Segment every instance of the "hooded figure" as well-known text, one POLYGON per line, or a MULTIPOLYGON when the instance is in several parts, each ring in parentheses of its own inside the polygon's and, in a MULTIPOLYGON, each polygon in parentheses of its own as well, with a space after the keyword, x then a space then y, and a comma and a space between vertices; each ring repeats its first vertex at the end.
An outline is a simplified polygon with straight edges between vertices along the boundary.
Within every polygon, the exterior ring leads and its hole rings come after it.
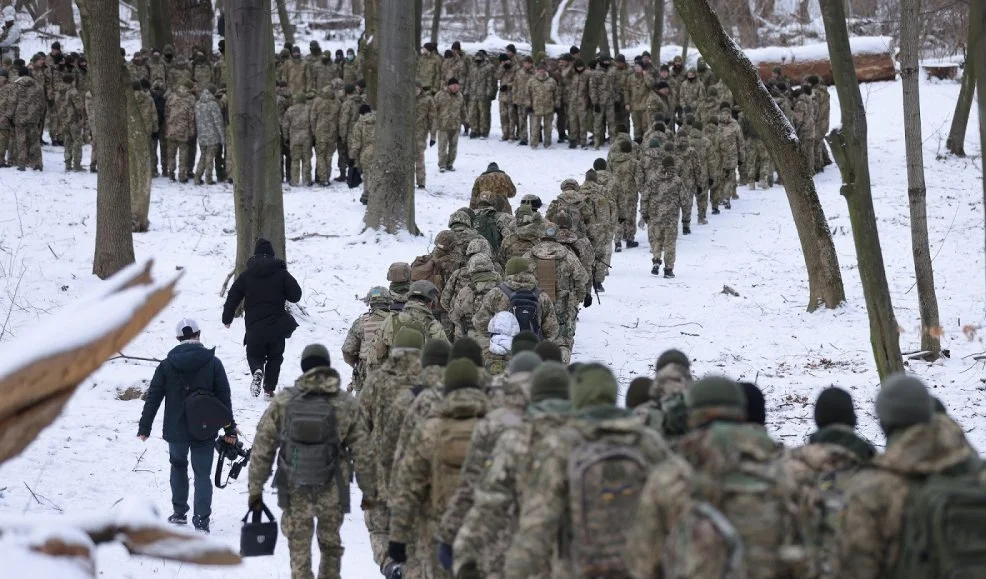
POLYGON ((3 8, 3 21, 2 30, 0 30, 0 62, 8 58, 12 60, 16 58, 16 54, 15 49, 19 47, 19 42, 21 34, 21 27, 16 21, 16 11, 14 6, 9 5, 3 8))

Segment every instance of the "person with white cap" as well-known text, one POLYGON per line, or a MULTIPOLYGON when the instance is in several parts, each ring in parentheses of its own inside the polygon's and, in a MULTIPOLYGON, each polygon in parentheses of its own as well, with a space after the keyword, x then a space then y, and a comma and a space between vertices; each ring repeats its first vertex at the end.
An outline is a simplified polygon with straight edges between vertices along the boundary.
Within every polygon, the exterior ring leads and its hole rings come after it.
POLYGON ((222 362, 215 356, 215 350, 206 348, 200 341, 201 331, 195 320, 185 318, 178 322, 175 332, 179 344, 171 350, 156 370, 147 392, 137 434, 141 441, 147 441, 160 404, 164 400, 163 437, 169 446, 171 468, 170 481, 174 511, 168 521, 181 526, 187 523, 189 484, 188 475, 189 455, 194 476, 193 525, 197 530, 208 533, 212 498, 212 482, 210 475, 212 467, 214 442, 220 428, 225 429, 225 441, 229 444, 237 443, 237 428, 232 416, 229 382, 222 362))
POLYGON ((0 32, 0 61, 7 58, 14 60, 19 57, 16 53, 21 35, 21 30, 20 26, 16 21, 16 11, 13 6, 9 5, 4 7, 2 12, 3 18, 3 26, 0 32))

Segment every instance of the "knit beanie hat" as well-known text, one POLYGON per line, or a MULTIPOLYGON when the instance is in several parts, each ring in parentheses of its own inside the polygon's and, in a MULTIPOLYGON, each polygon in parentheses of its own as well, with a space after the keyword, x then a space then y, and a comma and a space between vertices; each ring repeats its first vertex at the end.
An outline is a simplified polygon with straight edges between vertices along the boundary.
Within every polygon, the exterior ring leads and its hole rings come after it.
POLYGON ((730 379, 722 376, 708 376, 692 384, 686 392, 686 400, 689 410, 695 410, 714 407, 728 407, 746 411, 747 403, 744 391, 737 383, 730 379))
POLYGON ((626 407, 632 409, 645 403, 650 400, 649 392, 651 387, 652 381, 645 377, 636 377, 630 384, 626 396, 626 407))
POLYGON ((530 261, 521 257, 512 257, 507 261, 505 269, 505 275, 508 276, 516 275, 526 273, 530 270, 530 261))
POLYGON ((565 367, 560 363, 553 361, 545 361, 533 372, 531 390, 531 402, 535 403, 550 399, 568 400, 570 393, 570 377, 565 367))
POLYGON ((741 382, 740 385, 743 389, 747 402, 746 406, 747 422, 754 424, 766 425, 766 420, 765 399, 763 393, 755 384, 747 382, 741 382))
POLYGON ((445 367, 448 363, 451 346, 446 340, 440 339, 429 339, 425 344, 422 353, 422 359, 421 361, 422 367, 433 366, 445 367))
POLYGON ((273 256, 275 255, 274 250, 272 243, 269 240, 261 238, 257 240, 255 247, 254 255, 262 255, 273 256))
POLYGON ((535 371, 542 363, 541 358, 532 351, 523 351, 514 356, 511 360, 508 366, 508 374, 512 375, 515 374, 535 371))
POLYGON ((819 430, 835 423, 852 427, 857 426, 857 419, 852 398, 849 392, 837 387, 831 387, 822 391, 817 399, 814 411, 814 419, 819 430))
POLYGON ((917 378, 903 374, 896 374, 885 380, 876 400, 876 411, 881 427, 885 434, 889 435, 895 431, 919 424, 928 422, 932 419, 934 405, 930 395, 924 383, 917 378))
POLYGON ((408 327, 404 327, 397 332, 394 338, 393 348, 421 349, 424 345, 424 336, 418 331, 408 327))
POLYGON ((545 362, 550 361, 561 363, 562 361, 562 356, 560 348, 552 342, 545 340, 542 341, 535 347, 534 352, 540 356, 545 362))
POLYGON ((690 361, 684 353, 676 349, 670 349, 661 354, 658 359, 656 365, 655 370, 658 371, 668 364, 673 363, 679 364, 688 368, 690 367, 690 361))
POLYGON ((477 388, 479 379, 479 369, 470 359, 461 358, 449 362, 445 371, 444 381, 446 394, 457 390, 469 388, 477 388))
POLYGON ((597 158, 593 163, 593 169, 597 171, 606 170, 607 168, 607 164, 606 160, 601 158, 597 158))
POLYGON ((522 331, 513 338, 511 350, 511 355, 516 355, 523 351, 533 351, 539 342, 537 335, 530 331, 522 331))
POLYGON ((331 367, 329 352, 326 347, 320 344, 311 344, 304 348, 301 358, 301 367, 303 374, 314 368, 319 367, 331 367))
POLYGON ((570 396, 573 408, 577 410, 595 406, 615 406, 618 396, 618 383, 611 370, 604 365, 597 363, 591 363, 582 367, 575 376, 570 388, 571 392, 570 396))
POLYGON ((449 356, 449 367, 452 361, 463 359, 470 360, 475 366, 480 367, 484 365, 482 353, 482 349, 476 341, 468 337, 464 337, 456 340, 451 348, 449 356))

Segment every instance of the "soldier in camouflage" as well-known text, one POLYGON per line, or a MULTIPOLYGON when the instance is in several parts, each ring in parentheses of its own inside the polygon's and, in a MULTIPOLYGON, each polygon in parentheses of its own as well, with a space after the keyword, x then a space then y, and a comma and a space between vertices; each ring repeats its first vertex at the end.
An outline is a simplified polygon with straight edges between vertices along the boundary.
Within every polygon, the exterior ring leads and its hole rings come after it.
POLYGON ((812 86, 806 82, 794 91, 793 117, 792 121, 802 147, 808 157, 810 175, 815 173, 815 162, 816 128, 818 109, 818 104, 812 94, 812 86))
POLYGON ((473 327, 482 332, 486 332, 490 321, 496 313, 510 310, 510 300, 504 289, 514 292, 522 290, 530 290, 538 293, 539 307, 539 321, 541 338, 555 343, 559 342, 559 321, 552 299, 543 291, 538 288, 538 281, 534 274, 534 265, 528 258, 510 258, 506 265, 504 283, 490 291, 484 299, 473 318, 473 327))
POLYGON ((816 114, 815 135, 816 139, 815 150, 815 172, 821 172, 823 168, 831 163, 825 140, 830 128, 831 100, 828 87, 818 75, 811 75, 807 79, 812 88, 811 95, 816 103, 816 114))
POLYGON ((675 149, 676 165, 679 169, 679 176, 686 191, 681 206, 681 213, 682 233, 688 236, 691 232, 690 226, 694 197, 693 193, 697 191, 699 186, 706 178, 703 172, 704 166, 688 139, 686 137, 676 139, 675 149))
MULTIPOLYGON (((65 170, 82 172, 82 135, 85 116, 84 99, 75 86, 74 75, 66 74, 63 79, 64 84, 69 88, 64 92, 58 111, 59 118, 58 125, 62 132, 64 147, 65 170)), ((0 162, 2 162, 3 148, 4 143, 0 142, 0 162)), ((2 95, 2 87, 0 87, 0 95, 2 95)), ((158 120, 155 113, 154 121, 158 120)), ((0 119, 0 125, 4 121, 0 119)), ((0 128, 0 133, 4 129, 0 128)))
POLYGON ((478 208, 479 195, 483 192, 487 191, 503 198, 506 206, 505 213, 512 213, 508 199, 516 196, 517 190, 510 176, 501 170, 496 162, 489 164, 486 171, 476 178, 472 189, 469 207, 474 210, 478 208))
POLYGON ((460 86, 457 79, 450 78, 446 89, 439 92, 435 98, 435 104, 437 115, 437 125, 439 168, 443 173, 447 170, 454 171, 454 163, 456 159, 459 133, 459 129, 465 117, 465 108, 463 96, 459 92, 460 86))
POLYGON ((491 103, 496 98, 497 86, 494 67, 486 57, 485 51, 481 50, 474 56, 474 63, 469 72, 468 76, 466 92, 469 96, 467 122, 471 129, 470 138, 482 137, 488 139, 490 128, 491 103))
POLYGON ((435 319, 433 311, 435 303, 439 301, 439 293, 434 284, 428 281, 422 280, 411 283, 408 291, 406 305, 398 312, 391 312, 383 323, 382 328, 373 346, 376 359, 381 360, 388 357, 397 332, 404 327, 410 327, 421 333, 427 339, 448 339, 441 323, 435 319))
POLYGON ((599 61, 598 69, 592 73, 589 79, 589 91, 590 101, 594 115, 594 129, 593 134, 595 150, 599 150, 606 137, 606 127, 612 132, 616 125, 615 110, 615 76, 607 72, 612 62, 609 57, 604 55, 599 61))
POLYGON ((213 167, 220 148, 225 144, 225 129, 221 110, 210 89, 203 89, 195 108, 196 132, 200 151, 200 155, 195 172, 196 184, 202 185, 204 172, 206 184, 214 185, 213 174, 213 167))
POLYGON ((173 182, 177 178, 179 182, 183 183, 187 182, 190 150, 189 140, 194 138, 196 118, 195 113, 195 97, 190 91, 192 82, 189 80, 180 84, 175 84, 177 88, 169 92, 165 103, 166 131, 165 135, 168 141, 168 176, 173 182))
POLYGON ((410 264, 403 262, 394 262, 388 267, 387 278, 391 299, 390 311, 401 311, 407 301, 407 295, 409 291, 411 282, 411 269, 410 264))
POLYGON ((416 147, 415 178, 418 189, 424 189, 426 185, 425 152, 429 145, 429 135, 432 136, 430 144, 434 146, 434 138, 437 134, 438 119, 434 99, 421 85, 417 83, 415 91, 416 96, 415 107, 415 141, 416 147))
POLYGON ((328 350, 318 344, 305 347, 301 361, 303 374, 295 383, 294 387, 282 390, 273 400, 259 422, 249 465, 249 507, 252 512, 264 509, 262 493, 278 451, 284 452, 286 425, 291 423, 292 412, 300 404, 326 400, 332 409, 330 424, 336 429, 326 436, 334 441, 335 463, 322 485, 300 486, 294 475, 307 479, 311 473, 293 471, 284 455, 279 457, 275 486, 278 492, 278 503, 282 510, 281 529, 288 541, 292 579, 313 579, 311 546, 317 518, 317 539, 321 553, 318 577, 322 579, 335 579, 341 577, 341 563, 344 551, 340 534, 344 515, 349 513, 349 460, 354 461, 359 487, 365 493, 372 493, 376 485, 365 433, 357 420, 357 401, 350 395, 341 391, 339 374, 330 366, 328 350))
POLYGON ((574 149, 580 146, 585 150, 588 146, 589 116, 591 108, 589 93, 589 82, 590 76, 587 72, 585 62, 579 57, 573 64, 568 79, 568 84, 566 96, 567 104, 567 117, 569 148, 574 149))
MULTIPOLYGON (((362 173, 364 180, 368 183, 375 178, 375 170, 372 163, 375 142, 376 112, 372 110, 370 105, 365 103, 359 106, 359 117, 350 131, 348 150, 350 167, 357 166, 362 173)), ((366 203, 366 195, 373 187, 368 184, 364 187, 361 202, 366 203)))
POLYGON ((343 89, 344 95, 340 106, 339 125, 339 141, 338 145, 339 155, 337 163, 340 174, 334 179, 338 182, 346 182, 350 157, 349 146, 349 141, 352 130, 359 116, 359 109, 365 102, 363 95, 359 93, 354 85, 346 84, 343 89))
POLYGON ((417 81, 424 87, 431 90, 433 94, 440 89, 442 85, 441 78, 441 70, 442 60, 437 51, 437 46, 433 43, 429 42, 424 44, 417 62, 417 81))
MULTIPOLYGON (((486 294, 502 282, 502 275, 497 271, 497 267, 486 251, 470 256, 467 266, 457 271, 463 272, 459 281, 457 290, 450 299, 448 308, 449 318, 454 328, 456 339, 468 336, 478 341, 483 337, 472 325, 472 319, 486 294)), ((479 243, 477 239, 470 243, 470 248, 479 243)))
POLYGON ((4 68, 0 66, 0 168, 9 167, 14 161, 14 145, 12 117, 16 86, 9 78, 9 72, 4 68), (8 150, 10 154, 8 159, 8 150))
POLYGON ((507 236, 502 241, 498 258, 499 263, 505 265, 511 258, 525 256, 540 241, 544 227, 544 222, 540 215, 533 210, 529 205, 521 205, 515 213, 514 226, 513 231, 507 236))
POLYGON ((745 163, 743 135, 739 125, 732 117, 731 106, 720 106, 719 113, 718 137, 721 162, 720 179, 717 198, 719 202, 713 204, 715 213, 719 203, 723 204, 727 210, 731 208, 731 200, 738 199, 737 190, 737 166, 745 163))
POLYGON ((308 89, 308 67, 302 59, 300 47, 296 46, 292 48, 290 58, 282 63, 280 70, 280 79, 286 82, 288 88, 292 94, 304 94, 308 89))
MULTIPOLYGON (((416 428, 396 469, 391 489, 389 558, 398 563, 408 562, 407 545, 412 544, 421 537, 433 537, 445 507, 457 487, 468 447, 468 442, 478 420, 489 412, 489 399, 479 387, 479 368, 469 360, 460 359, 449 363, 445 373, 445 396, 434 417, 428 418, 416 428)), ((413 570, 422 570, 425 577, 451 577, 439 567, 431 550, 417 549, 411 565, 413 570)))
POLYGON ((17 162, 19 171, 25 171, 28 166, 37 171, 42 170, 41 141, 41 131, 46 105, 46 101, 43 86, 32 77, 26 67, 21 67, 20 76, 14 81, 15 89, 13 104, 9 110, 16 140, 18 156, 17 162))
POLYGON ((289 175, 289 184, 295 187, 303 185, 312 186, 311 163, 312 135, 310 117, 310 109, 304 93, 296 93, 293 97, 293 103, 287 110, 281 122, 281 130, 287 141, 290 148, 291 165, 289 175))
POLYGON ((648 113, 648 101, 650 97, 653 83, 651 76, 646 74, 642 64, 635 64, 633 74, 627 79, 628 93, 627 111, 630 115, 634 139, 638 144, 642 142, 645 129, 650 125, 650 117, 648 113))
POLYGON ((512 86, 516 73, 515 65, 506 54, 500 54, 499 63, 496 70, 496 78, 499 83, 498 104, 499 109, 502 141, 509 141, 517 139, 517 114, 512 102, 512 86))
POLYGON ((632 151, 632 145, 629 141, 625 141, 610 150, 608 166, 614 175, 614 194, 617 200, 618 224, 614 237, 615 245, 618 246, 625 242, 627 249, 639 247, 639 243, 635 241, 639 183, 641 183, 639 163, 632 151))
POLYGON ((387 288, 378 286, 370 289, 364 301, 368 304, 370 310, 356 319, 348 332, 342 348, 344 361, 353 368, 352 380, 346 391, 359 393, 362 389, 367 375, 371 369, 368 362, 372 356, 372 346, 388 314, 392 296, 387 288))
POLYGON ((598 181, 597 174, 593 168, 585 173, 585 180, 579 190, 584 195, 586 204, 591 210, 592 216, 587 227, 587 236, 593 250, 595 266, 591 272, 593 288, 598 292, 604 291, 603 284, 609 272, 614 246, 611 242, 614 237, 619 217, 619 213, 598 181))
POLYGON ((561 109, 561 94, 556 82, 548 74, 546 67, 542 63, 533 78, 528 81, 527 88, 529 95, 527 112, 531 117, 531 148, 536 149, 542 144, 542 136, 545 148, 550 148, 552 141, 553 115, 561 109))
MULTIPOLYGON (((310 113, 311 128, 314 135, 315 161, 315 181, 322 186, 330 186, 331 170, 331 164, 339 139, 340 102, 332 86, 327 83, 318 90, 317 96, 311 104, 310 113)), ((322 65, 311 65, 316 68, 322 65)))
POLYGON ((686 389, 694 382, 690 367, 691 362, 685 354, 678 350, 672 349, 664 352, 659 356, 655 365, 656 374, 654 379, 648 381, 647 401, 635 408, 635 414, 644 419, 645 424, 661 433, 666 440, 673 441, 687 432, 687 410, 684 397, 686 389))
POLYGON ((674 159, 668 155, 662 162, 662 170, 660 174, 648 176, 641 199, 644 219, 648 226, 648 235, 651 247, 652 259, 652 275, 659 275, 663 257, 665 278, 675 278, 674 269, 675 261, 679 211, 689 193, 676 173, 674 159))

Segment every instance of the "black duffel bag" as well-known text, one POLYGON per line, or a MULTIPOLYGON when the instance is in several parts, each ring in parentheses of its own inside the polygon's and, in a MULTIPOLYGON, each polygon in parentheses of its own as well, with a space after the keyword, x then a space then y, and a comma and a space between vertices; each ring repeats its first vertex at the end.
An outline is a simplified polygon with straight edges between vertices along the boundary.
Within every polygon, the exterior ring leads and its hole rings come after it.
POLYGON ((262 510, 269 522, 262 522, 261 511, 248 511, 242 520, 240 553, 241 557, 247 557, 270 556, 274 554, 278 535, 278 525, 267 506, 263 505, 262 510), (248 521, 252 512, 252 520, 248 521))

